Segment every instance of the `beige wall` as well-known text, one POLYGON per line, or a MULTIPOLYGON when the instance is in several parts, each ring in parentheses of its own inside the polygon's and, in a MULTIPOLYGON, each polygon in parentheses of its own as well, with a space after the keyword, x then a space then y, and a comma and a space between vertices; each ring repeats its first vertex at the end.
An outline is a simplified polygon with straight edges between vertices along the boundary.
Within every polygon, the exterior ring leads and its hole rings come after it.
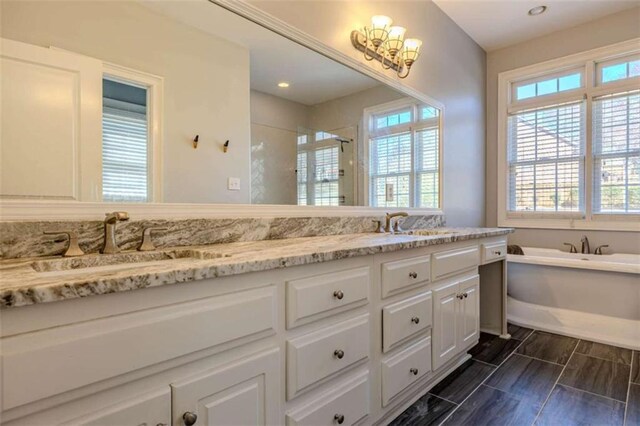
POLYGON ((424 43, 421 57, 415 65, 410 76, 402 82, 436 99, 445 104, 444 145, 444 209, 449 225, 484 225, 484 197, 485 85, 485 52, 435 5, 429 1, 370 1, 364 2, 340 0, 336 1, 267 1, 255 0, 251 3, 331 46, 379 70, 380 64, 366 62, 358 51, 351 46, 349 36, 351 31, 366 24, 374 14, 385 14, 391 16, 397 24, 408 28, 408 36, 420 38, 424 43))
MULTIPOLYGON (((594 21, 488 53, 487 58, 487 117, 486 210, 487 226, 497 226, 497 90, 498 74, 502 72, 631 39, 640 36, 640 7, 605 17, 594 21)), ((561 247, 563 242, 579 242, 581 235, 586 234, 599 244, 610 244, 614 251, 621 252, 640 253, 640 237, 638 233, 622 232, 565 231, 534 229, 519 229, 511 237, 512 242, 526 246, 557 248, 561 247)))
POLYGON ((1 1, 1 36, 41 46, 54 46, 138 70, 164 77, 164 202, 249 203, 250 157, 249 86, 249 52, 245 49, 155 13, 144 7, 131 2, 71 1, 1 1), (229 176, 241 178, 241 191, 227 191, 227 180, 229 176), (198 149, 192 149, 191 141, 196 134, 201 135, 198 149), (230 150, 224 155, 221 144, 230 139, 230 150))

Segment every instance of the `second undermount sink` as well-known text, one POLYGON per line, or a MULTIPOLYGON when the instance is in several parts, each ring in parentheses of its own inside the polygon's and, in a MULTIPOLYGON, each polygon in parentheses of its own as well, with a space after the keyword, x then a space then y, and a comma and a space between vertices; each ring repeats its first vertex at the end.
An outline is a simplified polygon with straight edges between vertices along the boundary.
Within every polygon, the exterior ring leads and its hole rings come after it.
POLYGON ((204 251, 199 251, 191 249, 177 249, 164 251, 142 252, 132 251, 113 254, 92 254, 76 257, 67 257, 34 261, 31 265, 36 272, 46 273, 57 272, 74 272, 85 269, 98 270, 109 270, 133 267, 152 262, 192 258, 198 260, 230 257, 230 255, 216 252, 204 251))

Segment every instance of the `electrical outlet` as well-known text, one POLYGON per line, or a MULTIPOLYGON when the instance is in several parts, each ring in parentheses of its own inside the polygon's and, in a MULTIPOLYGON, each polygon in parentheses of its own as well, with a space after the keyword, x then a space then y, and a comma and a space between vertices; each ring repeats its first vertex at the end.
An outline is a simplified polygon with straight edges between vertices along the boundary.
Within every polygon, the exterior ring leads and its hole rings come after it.
POLYGON ((385 193, 386 197, 385 197, 387 202, 391 202, 394 201, 394 184, 390 183, 389 183, 385 185, 385 193))
POLYGON ((240 178, 233 177, 229 177, 228 180, 228 190, 233 191, 239 191, 241 183, 240 178))

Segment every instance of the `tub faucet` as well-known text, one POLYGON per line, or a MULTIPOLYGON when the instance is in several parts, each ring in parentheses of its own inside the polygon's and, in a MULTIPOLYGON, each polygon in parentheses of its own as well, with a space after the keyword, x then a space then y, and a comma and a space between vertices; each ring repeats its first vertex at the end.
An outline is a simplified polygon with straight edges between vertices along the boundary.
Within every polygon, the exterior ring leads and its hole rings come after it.
POLYGON ((100 253, 107 254, 112 254, 120 252, 120 249, 117 245, 115 237, 116 224, 120 221, 124 221, 129 220, 129 214, 126 212, 114 212, 106 214, 104 222, 104 228, 105 232, 104 237, 104 245, 100 253))
POLYGON ((581 241, 581 253, 584 254, 590 254, 590 248, 589 241, 587 237, 583 235, 581 241))

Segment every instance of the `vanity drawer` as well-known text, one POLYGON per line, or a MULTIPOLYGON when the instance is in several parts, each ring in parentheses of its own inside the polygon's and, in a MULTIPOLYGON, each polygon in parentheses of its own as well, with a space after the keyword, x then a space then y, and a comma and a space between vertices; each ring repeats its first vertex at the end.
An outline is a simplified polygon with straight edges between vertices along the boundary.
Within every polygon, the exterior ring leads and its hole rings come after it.
POLYGON ((287 341, 287 397, 291 399, 324 379, 357 363, 357 362, 369 358, 369 338, 370 334, 369 315, 366 314, 287 341))
POLYGON ((383 352, 387 352, 399 343, 403 342, 407 338, 425 330, 432 325, 432 292, 428 291, 387 306, 383 308, 382 314, 383 326, 383 352))
POLYGON ((369 372, 367 370, 344 384, 340 385, 301 408, 287 413, 287 426, 293 426, 304 425, 333 426, 342 420, 342 425, 350 425, 354 424, 369 414, 370 410, 369 403, 369 390, 370 384, 368 378, 369 372))
POLYGON ((497 241, 499 242, 488 243, 484 243, 481 245, 482 261, 483 264, 489 263, 497 260, 504 259, 507 253, 507 245, 506 241, 497 241))
POLYGON ((445 277, 454 273, 462 271, 476 267, 479 263, 479 250, 477 245, 474 245, 459 249, 435 253, 433 255, 433 265, 432 269, 433 275, 433 281, 445 277))
POLYGON ((84 386, 205 349, 221 346, 227 349, 274 334, 277 326, 277 302, 275 285, 156 308, 14 336, 2 339, 2 363, 3 377, 1 394, 4 409, 8 409, 84 386), (37 383, 37 386, 26 386, 25 383, 37 383))
POLYGON ((431 338, 430 336, 423 339, 406 349, 382 362, 382 398, 383 406, 387 406, 394 397, 406 388, 431 371, 431 338))
POLYGON ((429 282, 431 265, 429 255, 382 263, 382 278, 381 276, 382 296, 383 298, 416 285, 429 282))
POLYGON ((322 318, 329 316, 338 312, 354 308, 368 303, 370 280, 370 267, 362 267, 354 269, 336 272, 290 281, 286 283, 287 301, 287 327, 290 328, 322 318))

